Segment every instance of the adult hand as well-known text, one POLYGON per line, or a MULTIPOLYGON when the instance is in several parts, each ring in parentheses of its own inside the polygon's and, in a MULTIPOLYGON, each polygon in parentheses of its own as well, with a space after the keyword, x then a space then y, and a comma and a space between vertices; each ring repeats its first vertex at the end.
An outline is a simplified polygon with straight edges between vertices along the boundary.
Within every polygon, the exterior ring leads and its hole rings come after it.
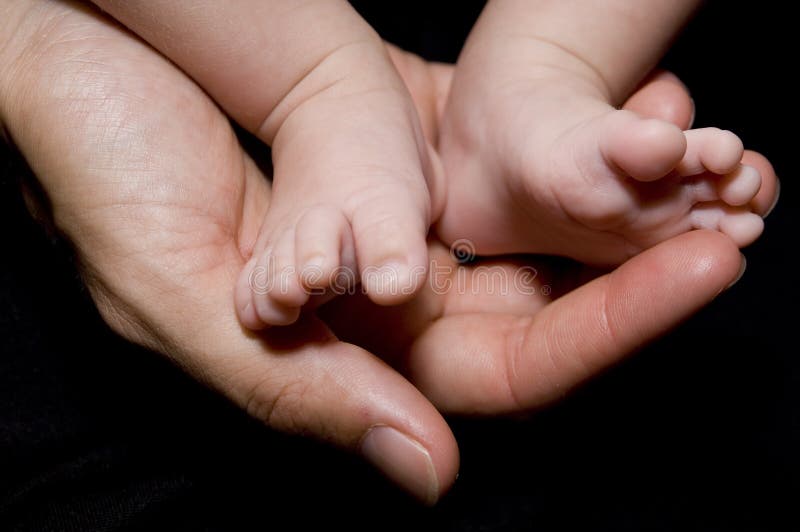
MULTIPOLYGON (((431 292, 407 306, 374 315, 370 323, 380 341, 364 337, 363 342, 408 370, 408 379, 365 349, 338 340, 324 323, 311 315, 297 326, 257 335, 241 329, 233 309, 232 284, 250 251, 270 200, 268 181, 241 148, 226 118, 191 79, 141 41, 82 3, 18 0, 3 2, 0 15, 0 118, 48 193, 55 225, 75 245, 89 289, 108 325, 128 339, 161 352, 274 429, 313 436, 360 453, 408 491, 431 504, 451 485, 458 467, 458 450, 451 432, 434 405, 446 411, 496 413, 536 407, 659 334, 707 303, 738 275, 741 255, 725 237, 704 231, 683 236, 644 253, 609 276, 601 277, 549 305, 541 296, 489 294, 487 289, 442 295, 431 292)), ((364 302, 354 298, 334 302, 325 312, 330 315, 337 304, 342 312, 331 319, 335 329, 356 338, 353 321, 364 309, 364 302)), ((434 84, 419 84, 413 91, 419 100, 435 93, 434 84)), ((432 251, 444 262, 448 254, 433 244, 432 251)), ((500 267, 510 272, 518 265, 501 261, 500 267)), ((424 81, 428 73, 407 73, 424 81)))

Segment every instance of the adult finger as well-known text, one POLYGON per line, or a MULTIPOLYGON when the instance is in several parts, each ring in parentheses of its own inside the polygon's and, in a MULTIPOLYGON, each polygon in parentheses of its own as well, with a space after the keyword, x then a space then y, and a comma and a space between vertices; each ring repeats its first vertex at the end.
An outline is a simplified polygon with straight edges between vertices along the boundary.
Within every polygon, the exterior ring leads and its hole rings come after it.
MULTIPOLYGON (((230 397, 250 414, 276 430, 314 437, 360 454, 393 481, 426 504, 434 504, 454 481, 459 465, 457 444, 446 422, 428 400, 402 376, 384 362, 361 348, 338 341, 324 326, 310 319, 290 328, 273 329, 262 335, 245 335, 234 319, 213 322, 204 318, 209 327, 191 345, 182 348, 181 359, 188 361, 193 372, 230 397)), ((210 301, 212 306, 224 305, 230 295, 226 291, 210 301)))
POLYGON ((685 234, 660 244, 632 259, 610 274, 600 277, 550 304, 533 315, 465 314, 446 317, 433 324, 410 349, 407 375, 440 409, 447 412, 493 414, 533 409, 561 396, 590 377, 669 330, 711 301, 740 275, 743 263, 738 248, 726 237, 716 232, 698 231, 685 234))

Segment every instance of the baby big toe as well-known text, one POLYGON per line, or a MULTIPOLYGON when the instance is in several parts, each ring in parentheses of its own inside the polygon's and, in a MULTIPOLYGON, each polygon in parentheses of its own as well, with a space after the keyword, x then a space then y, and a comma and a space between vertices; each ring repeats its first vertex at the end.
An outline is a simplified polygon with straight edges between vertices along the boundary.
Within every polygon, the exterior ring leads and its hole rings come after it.
POLYGON ((720 198, 728 204, 734 206, 740 206, 745 205, 755 198, 761 188, 762 180, 760 173, 754 167, 748 166, 740 165, 737 169, 721 178, 718 183, 718 189, 720 198))
POLYGON ((697 229, 706 229, 717 230, 729 236, 738 247, 745 247, 753 243, 762 233, 764 229, 764 221, 760 216, 743 207, 731 207, 720 203, 697 206, 692 212, 691 216, 693 227, 697 229))
POLYGON ((426 223, 407 202, 399 201, 391 205, 374 202, 355 214, 353 218, 353 233, 362 283, 370 299, 381 305, 397 304, 409 299, 416 293, 426 279, 427 267, 426 223))
POLYGON ((686 149, 686 140, 682 131, 673 124, 655 119, 643 119, 624 110, 609 115, 607 124, 602 124, 609 129, 601 134, 601 150, 607 160, 617 166, 628 175, 639 181, 653 181, 668 175, 681 160, 686 149))

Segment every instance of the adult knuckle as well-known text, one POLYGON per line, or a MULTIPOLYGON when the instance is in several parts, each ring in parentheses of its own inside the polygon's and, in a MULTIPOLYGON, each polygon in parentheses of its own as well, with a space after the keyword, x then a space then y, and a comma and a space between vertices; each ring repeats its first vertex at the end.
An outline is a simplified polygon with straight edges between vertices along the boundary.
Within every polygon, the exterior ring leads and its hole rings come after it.
POLYGON ((304 412, 304 407, 309 390, 308 384, 296 377, 283 382, 276 380, 280 377, 270 373, 260 378, 250 390, 246 397, 246 412, 251 416, 261 421, 270 427, 289 433, 301 433, 307 430, 304 412))

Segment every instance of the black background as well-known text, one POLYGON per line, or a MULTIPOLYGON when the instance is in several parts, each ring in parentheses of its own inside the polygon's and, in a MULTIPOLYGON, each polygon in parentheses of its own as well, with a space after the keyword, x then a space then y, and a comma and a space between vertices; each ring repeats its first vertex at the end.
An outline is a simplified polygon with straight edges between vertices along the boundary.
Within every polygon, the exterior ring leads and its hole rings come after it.
MULTIPOLYGON (((797 155, 796 88, 789 80, 797 66, 796 29, 784 4, 716 0, 695 19, 664 62, 688 83, 698 107, 697 126, 713 125, 735 130, 749 147, 768 154, 783 180, 782 202, 769 219, 765 236, 745 252, 750 265, 744 280, 681 328, 578 391, 565 401, 527 420, 451 420, 463 452, 461 474, 452 492, 434 509, 420 508, 354 458, 307 441, 273 434, 177 371, 159 357, 123 342, 103 327, 79 281, 64 245, 48 237, 25 213, 9 151, 1 151, 0 232, 4 249, 0 263, 0 530, 268 530, 289 519, 294 528, 323 524, 405 529, 468 530, 800 530, 800 363, 797 358, 796 321, 797 194, 791 157, 797 155)), ((432 59, 453 61, 483 2, 385 2, 367 0, 354 2, 387 39, 432 59)))

